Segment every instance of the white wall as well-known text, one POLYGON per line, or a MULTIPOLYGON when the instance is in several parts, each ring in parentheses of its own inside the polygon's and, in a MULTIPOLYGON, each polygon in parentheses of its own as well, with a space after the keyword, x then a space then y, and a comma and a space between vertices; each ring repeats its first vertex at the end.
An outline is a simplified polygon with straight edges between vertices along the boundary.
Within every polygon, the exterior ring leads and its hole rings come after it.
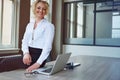
POLYGON ((118 47, 107 47, 93 46, 84 46, 70 45, 63 45, 63 53, 65 53, 72 52, 72 56, 81 55, 87 55, 98 56, 111 57, 115 57, 120 58, 120 48, 118 47))

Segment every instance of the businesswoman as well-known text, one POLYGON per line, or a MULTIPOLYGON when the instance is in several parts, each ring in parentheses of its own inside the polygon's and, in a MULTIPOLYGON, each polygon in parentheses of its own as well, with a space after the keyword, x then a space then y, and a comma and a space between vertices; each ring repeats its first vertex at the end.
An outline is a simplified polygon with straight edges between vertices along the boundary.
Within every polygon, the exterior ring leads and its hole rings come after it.
POLYGON ((47 57, 48 57, 52 48, 52 46, 54 35, 54 25, 50 22, 45 19, 45 15, 47 15, 48 11, 49 5, 46 1, 38 0, 36 0, 33 4, 33 12, 35 16, 35 20, 31 21, 27 24, 25 32, 22 40, 22 44, 23 58, 23 63, 28 66, 26 70, 27 72, 31 72, 32 70, 37 69, 40 67, 43 67, 45 65, 47 57))

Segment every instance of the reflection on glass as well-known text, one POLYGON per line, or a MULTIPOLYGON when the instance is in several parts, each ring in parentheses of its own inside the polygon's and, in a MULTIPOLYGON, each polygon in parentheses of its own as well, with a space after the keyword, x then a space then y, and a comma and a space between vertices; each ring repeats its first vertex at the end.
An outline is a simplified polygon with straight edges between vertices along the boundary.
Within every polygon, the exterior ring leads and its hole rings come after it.
POLYGON ((113 25, 112 23, 112 38, 120 38, 120 25, 119 27, 120 21, 120 12, 114 12, 113 14, 112 21, 113 25))
POLYGON ((69 4, 67 4, 66 7, 66 13, 65 11, 66 14, 65 19, 66 21, 64 22, 68 23, 66 25, 68 29, 67 32, 70 34, 67 34, 67 37, 74 38, 81 38, 82 37, 83 29, 82 31, 83 25, 83 7, 82 3, 77 3, 79 4, 73 3, 69 4))
POLYGON ((64 19, 64 43, 67 44, 90 44, 94 45, 111 46, 120 46, 120 25, 119 27, 120 19, 120 1, 118 2, 116 2, 115 0, 114 5, 112 1, 106 1, 104 2, 83 4, 82 2, 74 3, 69 3, 64 5, 65 14, 64 19), (95 5, 96 3, 96 7, 95 5))
POLYGON ((89 4, 91 5, 86 5, 86 6, 82 4, 84 3, 80 2, 77 2, 79 3, 69 3, 64 5, 65 16, 64 17, 64 41, 65 43, 76 44, 92 44, 93 42, 93 20, 94 18, 93 15, 94 17, 93 12, 93 5, 89 4))
POLYGON ((104 6, 100 7, 101 6, 97 7, 98 12, 97 10, 96 15, 96 45, 105 45, 116 46, 120 46, 120 25, 119 27, 120 20, 120 16, 119 12, 120 8, 120 5, 114 6, 110 6, 110 3, 106 3, 108 4, 104 4, 104 6))

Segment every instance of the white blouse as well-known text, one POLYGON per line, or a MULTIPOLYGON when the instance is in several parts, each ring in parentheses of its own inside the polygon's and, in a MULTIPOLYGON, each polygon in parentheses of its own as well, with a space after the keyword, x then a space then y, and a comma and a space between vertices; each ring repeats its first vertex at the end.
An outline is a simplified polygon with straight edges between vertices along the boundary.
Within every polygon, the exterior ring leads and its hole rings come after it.
POLYGON ((53 24, 52 24, 45 19, 42 20, 38 23, 36 28, 34 30, 34 27, 35 21, 31 21, 30 24, 29 22, 26 28, 26 30, 23 37, 22 42, 22 48, 23 54, 28 53, 29 53, 28 47, 38 48, 42 49, 42 52, 40 56, 37 61, 37 63, 42 64, 42 63, 46 58, 47 60, 47 58, 49 55, 52 48, 52 46, 54 35, 54 29, 55 29, 53 24))

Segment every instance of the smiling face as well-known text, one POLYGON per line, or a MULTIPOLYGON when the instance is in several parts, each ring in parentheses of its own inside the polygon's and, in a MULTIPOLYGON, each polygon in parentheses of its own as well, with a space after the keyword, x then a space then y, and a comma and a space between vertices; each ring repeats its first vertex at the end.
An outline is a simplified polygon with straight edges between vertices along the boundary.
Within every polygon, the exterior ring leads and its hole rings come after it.
POLYGON ((40 2, 36 4, 35 11, 35 16, 38 18, 43 19, 44 17, 47 13, 47 8, 45 4, 41 2, 40 2))
POLYGON ((46 14, 47 16, 49 5, 46 1, 36 0, 32 6, 33 12, 35 16, 35 18, 43 19, 46 14))

